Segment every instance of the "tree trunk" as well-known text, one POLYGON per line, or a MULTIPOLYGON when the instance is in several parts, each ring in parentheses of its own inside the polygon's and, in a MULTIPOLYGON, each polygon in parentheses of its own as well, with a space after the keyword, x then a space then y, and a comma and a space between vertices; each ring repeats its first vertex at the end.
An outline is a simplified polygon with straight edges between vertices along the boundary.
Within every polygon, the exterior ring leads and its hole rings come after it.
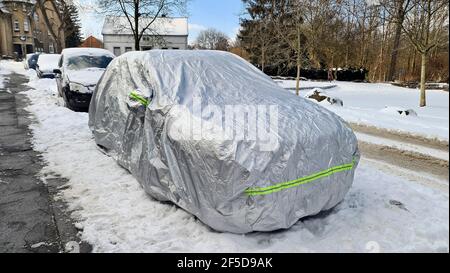
POLYGON ((140 17, 139 10, 139 1, 134 1, 134 18, 135 32, 134 36, 135 44, 135 49, 136 51, 140 51, 140 40, 141 38, 139 34, 139 21, 140 17))
POLYGON ((389 71, 388 76, 388 81, 395 81, 395 76, 397 68, 398 60, 398 55, 400 47, 401 37, 402 31, 402 27, 405 17, 404 6, 403 8, 404 1, 399 1, 398 5, 397 18, 395 26, 396 27, 395 31, 394 42, 392 51, 391 55, 391 59, 389 71))
POLYGON ((425 107, 427 106, 426 95, 426 70, 427 58, 427 54, 425 53, 421 53, 422 60, 421 73, 420 93, 420 107, 425 107))
POLYGON ((138 37, 135 37, 135 46, 134 46, 136 51, 140 51, 140 42, 138 37))
POLYGON ((300 96, 300 84, 301 70, 301 66, 298 62, 297 64, 297 69, 296 86, 296 95, 299 96, 300 96))
POLYGON ((299 27, 297 27, 297 68, 296 87, 296 95, 299 96, 300 96, 300 86, 301 68, 301 31, 299 27))
POLYGON ((412 78, 417 79, 414 77, 418 74, 416 74, 417 68, 417 52, 418 51, 414 50, 412 61, 412 65, 411 72, 412 78))
MULTIPOLYGON (((62 49, 63 49, 61 41, 59 34, 57 35, 54 30, 52 24, 51 25, 45 6, 45 2, 47 1, 40 0, 38 3, 39 9, 40 9, 43 16, 44 22, 45 23, 49 33, 51 37, 52 37, 56 44, 56 51, 57 53, 61 53, 62 49)), ((57 10, 54 12, 58 12, 57 10)))
POLYGON ((265 48, 266 47, 262 46, 261 53, 261 69, 264 74, 265 72, 265 48))
POLYGON ((395 37, 394 39, 394 43, 391 55, 391 59, 388 76, 388 81, 395 81, 395 77, 397 66, 398 60, 398 56, 400 44, 401 35, 402 31, 402 25, 397 24, 396 29, 395 37))

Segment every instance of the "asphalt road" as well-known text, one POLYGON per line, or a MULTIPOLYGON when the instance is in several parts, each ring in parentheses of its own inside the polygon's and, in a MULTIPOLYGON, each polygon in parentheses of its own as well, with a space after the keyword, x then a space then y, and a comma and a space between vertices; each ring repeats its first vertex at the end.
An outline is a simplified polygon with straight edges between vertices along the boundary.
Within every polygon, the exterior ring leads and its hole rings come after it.
POLYGON ((0 90, 0 253, 10 252, 21 253, 90 252, 91 248, 88 244, 80 242, 78 231, 71 220, 63 202, 54 200, 58 189, 66 184, 63 178, 48 179, 45 184, 38 178, 44 164, 39 153, 33 150, 31 143, 31 133, 28 126, 31 122, 30 115, 24 109, 28 102, 25 96, 18 93, 29 88, 25 85, 27 80, 24 76, 17 74, 11 74, 8 78, 10 82, 5 84, 5 88, 0 90))

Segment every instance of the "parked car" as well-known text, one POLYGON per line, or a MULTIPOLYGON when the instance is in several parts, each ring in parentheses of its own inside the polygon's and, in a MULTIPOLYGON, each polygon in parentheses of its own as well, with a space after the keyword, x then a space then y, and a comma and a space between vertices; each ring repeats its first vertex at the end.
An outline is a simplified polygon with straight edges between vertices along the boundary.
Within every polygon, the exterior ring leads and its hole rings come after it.
POLYGON ((263 232, 291 228, 299 219, 332 209, 343 200, 351 187, 360 156, 357 139, 351 128, 338 116, 325 108, 279 87, 272 79, 243 59, 231 53, 215 51, 175 51, 154 50, 145 52, 129 52, 117 58, 110 64, 94 92, 89 113, 89 124, 98 146, 132 174, 151 197, 163 202, 172 202, 192 214, 215 230, 236 233, 263 232))
POLYGON ((31 69, 35 70, 36 68, 37 63, 40 55, 42 54, 40 53, 30 53, 32 54, 27 54, 24 60, 24 67, 26 70, 31 69))
POLYGON ((36 71, 39 78, 48 78, 52 79, 56 77, 55 76, 54 70, 58 68, 58 64, 61 57, 61 55, 59 54, 45 54, 41 56, 40 56, 38 60, 38 62, 36 66, 36 71))
POLYGON ((70 109, 77 111, 87 111, 91 100, 92 94, 96 86, 98 81, 101 77, 109 64, 115 57, 112 53, 104 49, 90 48, 69 48, 62 51, 60 60, 57 69, 54 70, 56 77, 59 95, 63 98, 66 106, 70 109))

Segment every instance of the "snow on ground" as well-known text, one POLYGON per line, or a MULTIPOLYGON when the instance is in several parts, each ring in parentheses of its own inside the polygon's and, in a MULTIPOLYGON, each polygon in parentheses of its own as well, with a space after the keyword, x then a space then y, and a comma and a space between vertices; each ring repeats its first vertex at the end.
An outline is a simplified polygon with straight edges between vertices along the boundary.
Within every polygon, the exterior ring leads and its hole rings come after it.
POLYGON ((448 151, 445 151, 426 147, 419 145, 412 144, 385 138, 357 132, 355 132, 356 136, 357 136, 358 140, 369 143, 381 146, 386 146, 394 148, 399 150, 412 152, 433 157, 439 159, 449 161, 449 155, 448 151))
POLYGON ((4 88, 6 79, 5 76, 11 72, 9 68, 6 66, 6 62, 0 60, 0 89, 3 88, 4 88))
MULTIPOLYGON (((443 91, 431 90, 427 92, 428 103, 428 107, 422 108, 418 107, 419 103, 419 91, 417 90, 393 86, 389 84, 356 83, 348 82, 325 82, 303 81, 301 83, 302 88, 325 88, 336 85, 337 87, 326 90, 326 93, 333 97, 341 98, 344 103, 344 107, 339 107, 320 103, 340 116, 347 121, 364 125, 368 125, 395 131, 405 132, 429 138, 434 138, 447 141, 449 140, 449 93, 443 91), (401 116, 394 112, 390 111, 385 111, 386 107, 393 107, 401 109, 413 109, 418 115, 418 117, 410 116, 401 116)), ((295 81, 276 81, 281 86, 288 89, 295 88, 295 81)), ((309 90, 302 90, 301 96, 306 95, 309 90)))
POLYGON ((0 88, 4 88, 8 80, 7 75, 11 73, 15 73, 25 75, 34 79, 36 74, 34 70, 30 70, 26 71, 24 68, 24 64, 20 62, 16 62, 8 60, 0 60, 0 88))
POLYGON ((246 236, 214 232, 184 211, 172 205, 158 202, 149 197, 130 174, 98 150, 88 127, 88 114, 76 113, 60 106, 54 80, 32 80, 30 86, 36 89, 26 92, 32 103, 27 109, 36 116, 37 123, 32 125, 34 148, 42 153, 47 165, 43 171, 43 178, 59 175, 69 179, 67 188, 63 188, 60 195, 68 204, 79 227, 83 227, 82 238, 92 244, 95 252, 370 252, 449 252, 449 204, 448 181, 435 187, 433 181, 425 183, 414 176, 394 173, 397 169, 387 171, 364 159, 357 171, 355 183, 344 202, 332 211, 300 221, 291 230, 268 233, 253 233, 246 236))
POLYGON ((0 75, 6 75, 10 73, 26 74, 29 72, 25 70, 24 69, 24 64, 20 62, 11 61, 7 60, 0 60, 0 75))

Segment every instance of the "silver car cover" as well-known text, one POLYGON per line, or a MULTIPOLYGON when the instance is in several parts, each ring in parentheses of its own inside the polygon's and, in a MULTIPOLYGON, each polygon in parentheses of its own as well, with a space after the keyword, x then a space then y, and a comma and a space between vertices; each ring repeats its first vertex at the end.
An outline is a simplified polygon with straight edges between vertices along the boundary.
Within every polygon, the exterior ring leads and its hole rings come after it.
POLYGON ((257 231, 271 231, 290 228, 303 217, 315 215, 338 205, 345 197, 352 185, 356 168, 360 158, 357 140, 353 132, 340 117, 312 102, 294 95, 278 86, 273 80, 244 60, 230 53, 213 51, 165 51, 155 50, 146 52, 130 52, 113 60, 97 86, 91 102, 89 124, 97 143, 122 166, 130 171, 149 195, 160 201, 170 201, 187 211, 215 230, 242 234, 257 231), (240 135, 235 132, 257 127, 259 136, 251 138, 251 129, 240 135))

